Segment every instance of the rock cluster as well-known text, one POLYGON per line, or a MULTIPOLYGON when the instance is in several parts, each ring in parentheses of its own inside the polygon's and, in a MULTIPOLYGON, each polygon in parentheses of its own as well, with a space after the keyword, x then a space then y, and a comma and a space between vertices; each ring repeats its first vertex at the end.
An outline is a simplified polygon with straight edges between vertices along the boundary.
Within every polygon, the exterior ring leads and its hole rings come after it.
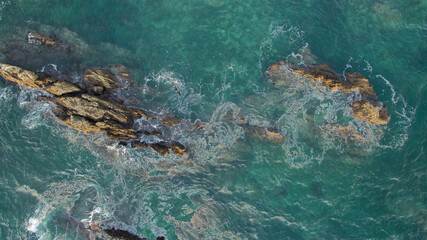
POLYGON ((354 117, 369 123, 380 124, 386 124, 389 122, 390 118, 387 113, 387 109, 382 103, 377 101, 377 97, 372 86, 367 79, 357 72, 353 73, 346 73, 345 75, 341 75, 332 70, 328 65, 324 64, 315 65, 297 66, 285 61, 278 61, 280 62, 270 65, 267 70, 267 74, 270 80, 278 87, 288 87, 293 83, 300 80, 301 78, 310 79, 315 82, 319 81, 331 91, 340 91, 348 95, 358 95, 358 101, 354 101, 352 107, 354 117))
MULTIPOLYGON (((117 81, 118 77, 111 72, 107 70, 98 69, 94 70, 86 70, 84 77, 85 84, 77 84, 55 78, 46 74, 29 71, 18 67, 6 64, 0 64, 0 74, 7 80, 35 89, 42 89, 53 96, 43 98, 53 103, 56 108, 55 114, 66 124, 71 127, 86 133, 102 132, 107 134, 111 139, 120 140, 125 143, 130 142, 132 147, 137 147, 146 148, 150 147, 161 155, 168 155, 171 150, 179 156, 184 156, 187 152, 186 148, 180 143, 175 141, 165 141, 150 143, 142 142, 138 140, 142 135, 153 134, 151 133, 138 130, 134 125, 134 120, 140 118, 155 119, 155 117, 143 110, 129 107, 109 99, 108 94, 109 90, 117 89, 120 83, 117 81), (96 87, 101 87, 103 91, 97 91, 96 87)), ((166 117, 159 120, 169 127, 178 124, 179 120, 175 117, 166 117)), ((156 135, 162 134, 157 131, 156 135)))

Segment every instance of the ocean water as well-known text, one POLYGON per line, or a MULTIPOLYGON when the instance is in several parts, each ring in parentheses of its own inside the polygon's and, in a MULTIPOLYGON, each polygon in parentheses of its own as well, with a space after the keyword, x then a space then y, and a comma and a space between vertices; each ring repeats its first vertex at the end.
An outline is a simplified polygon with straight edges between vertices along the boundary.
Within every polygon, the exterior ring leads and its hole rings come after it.
MULTIPOLYGON (((121 228, 151 239, 161 236, 174 239, 427 239, 427 77, 427 2, 423 0, 371 0, 361 1, 339 0, 253 0, 241 1, 219 0, 11 0, 0 2, 0 45, 2 52, 8 49, 10 40, 23 39, 29 31, 48 32, 77 47, 79 53, 72 58, 48 48, 49 54, 33 54, 10 63, 35 71, 56 72, 80 82, 82 69, 121 63, 129 68, 138 87, 122 89, 119 93, 134 106, 158 112, 169 113, 192 122, 201 121, 210 125, 199 133, 181 125, 173 128, 166 135, 187 145, 190 154, 183 159, 172 154, 164 158, 153 151, 122 146, 100 134, 85 135, 67 127, 54 118, 49 104, 35 100, 40 92, 0 80, 0 239, 86 239, 81 229, 72 224, 73 218, 87 226, 96 222, 105 227, 121 228), (267 78, 266 68, 279 60, 288 60, 297 64, 324 63, 339 73, 358 71, 370 80, 380 101, 387 106, 392 121, 386 126, 373 126, 351 118, 345 110, 348 100, 339 94, 312 87, 290 90, 275 88, 267 78), (246 115, 252 125, 275 128, 286 137, 285 143, 275 144, 251 137, 239 126, 226 120, 229 113, 246 115), (333 138, 317 127, 336 121, 344 121, 360 130, 368 142, 356 144, 333 138)), ((8 60, 0 55, 1 62, 8 60)))

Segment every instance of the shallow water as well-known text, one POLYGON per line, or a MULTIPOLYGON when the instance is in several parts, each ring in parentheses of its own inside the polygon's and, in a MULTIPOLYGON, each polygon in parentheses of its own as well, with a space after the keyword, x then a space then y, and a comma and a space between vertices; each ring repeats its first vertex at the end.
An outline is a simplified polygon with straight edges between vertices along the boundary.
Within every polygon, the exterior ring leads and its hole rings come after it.
POLYGON ((161 235, 171 239, 334 239, 350 238, 427 239, 427 177, 425 152, 427 131, 427 84, 426 2, 413 0, 377 1, 313 0, 287 1, 168 0, 96 0, 90 1, 16 0, 0 2, 0 40, 2 47, 12 38, 25 36, 29 30, 46 30, 64 33, 75 32, 81 40, 79 49, 83 49, 78 57, 68 58, 56 52, 39 61, 26 59, 13 64, 33 70, 62 72, 78 81, 82 68, 103 67, 120 62, 130 68, 138 87, 123 90, 121 95, 137 106, 158 112, 171 113, 192 122, 199 120, 210 124, 200 133, 183 126, 173 127, 167 135, 184 143, 192 152, 184 160, 174 155, 163 157, 152 151, 121 146, 99 134, 85 135, 60 124, 51 114, 49 104, 33 100, 40 92, 0 81, 0 235, 2 239, 74 239, 83 235, 62 217, 66 212, 86 224, 99 221, 103 226, 126 229, 152 240, 161 235), (370 80, 379 99, 387 106, 391 119, 387 126, 372 126, 350 118, 345 106, 348 100, 341 95, 308 85, 300 86, 292 91, 276 88, 267 80, 265 72, 269 65, 280 60, 286 60, 301 64, 314 61, 327 64, 337 72, 358 71, 370 80), (274 144, 249 137, 241 127, 227 120, 227 112, 246 114, 251 124, 278 129, 287 139, 285 143, 274 144), (369 141, 365 144, 354 145, 333 139, 324 132, 314 130, 316 126, 341 121, 357 127, 369 141))

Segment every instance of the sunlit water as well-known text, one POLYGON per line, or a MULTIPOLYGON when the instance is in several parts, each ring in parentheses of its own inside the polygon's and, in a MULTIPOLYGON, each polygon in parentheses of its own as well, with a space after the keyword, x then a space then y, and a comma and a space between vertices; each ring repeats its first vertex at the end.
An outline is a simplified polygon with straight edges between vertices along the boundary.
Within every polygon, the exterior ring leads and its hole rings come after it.
POLYGON ((100 134, 85 135, 63 125, 54 118, 49 104, 35 100, 42 92, 0 81, 0 239, 72 239, 84 237, 63 216, 68 214, 87 225, 99 221, 103 226, 126 229, 152 240, 161 235, 171 239, 338 239, 386 238, 391 239, 425 239, 427 235, 427 174, 426 170, 427 102, 427 61, 426 24, 427 6, 425 1, 363 1, 302 0, 298 1, 156 0, 95 0, 90 1, 16 0, 0 2, 0 40, 3 52, 7 41, 25 36, 29 30, 49 31, 70 36, 69 30, 78 34, 80 55, 71 59, 55 53, 37 62, 27 59, 13 64, 33 70, 62 73, 79 82, 82 68, 103 67, 117 63, 126 64, 138 86, 122 89, 119 94, 131 105, 187 119, 188 123, 166 130, 165 135, 184 143, 191 153, 183 159, 173 155, 162 157, 153 151, 122 146, 100 134), (297 64, 326 63, 339 73, 358 71, 370 80, 379 99, 387 106, 392 121, 386 126, 374 126, 352 118, 347 105, 352 100, 342 94, 329 91, 319 85, 301 84, 288 89, 275 88, 266 77, 265 71, 269 65, 280 60, 286 60, 297 64), (244 114, 251 124, 278 129, 287 139, 285 143, 274 144, 248 136, 242 127, 229 120, 230 116, 244 114), (332 122, 346 123, 359 130, 367 140, 363 143, 352 143, 327 135, 330 129, 320 128, 332 122), (189 123, 197 121, 208 123, 202 131, 195 131, 189 123))

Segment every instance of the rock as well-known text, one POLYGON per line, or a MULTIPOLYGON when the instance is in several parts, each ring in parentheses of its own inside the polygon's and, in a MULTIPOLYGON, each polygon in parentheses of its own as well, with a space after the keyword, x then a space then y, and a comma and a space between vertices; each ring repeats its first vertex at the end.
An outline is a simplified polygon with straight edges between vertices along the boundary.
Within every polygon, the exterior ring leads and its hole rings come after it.
POLYGON ((118 89, 119 87, 116 80, 115 80, 113 75, 110 71, 101 69, 94 69, 96 70, 87 69, 84 73, 83 78, 85 82, 89 87, 89 89, 93 91, 94 87, 96 86, 100 86, 106 89, 118 89))
POLYGON ((180 121, 177 117, 173 116, 169 116, 165 117, 161 120, 162 124, 163 124, 167 126, 174 126, 179 124, 180 122, 180 121))
POLYGON ((55 37, 47 35, 37 32, 29 32, 27 36, 27 41, 30 43, 35 43, 48 46, 49 47, 56 47, 63 43, 58 39, 55 37))
MULTIPOLYGON (((14 66, 0 63, 0 74, 7 80, 21 84, 27 87, 38 89, 43 89, 55 97, 42 96, 37 99, 50 102, 56 106, 52 112, 65 124, 86 134, 90 133, 101 132, 106 133, 112 140, 118 140, 123 143, 129 140, 138 139, 142 134, 162 136, 162 133, 156 130, 150 131, 140 131, 135 128, 134 123, 134 119, 145 117, 149 119, 156 119, 155 117, 141 109, 131 108, 119 103, 110 101, 97 96, 93 96, 86 90, 81 88, 76 84, 55 78, 44 73, 36 73, 14 66)), ((187 152, 184 146, 178 142, 174 141, 163 141, 148 144, 143 142, 134 141, 130 143, 133 147, 146 148, 150 147, 155 151, 164 156, 168 155, 171 150, 179 156, 184 156, 187 152)), ((86 77, 90 81, 98 81, 106 86, 111 83, 103 77, 111 75, 103 70, 96 70, 92 71, 88 71, 86 77)), ((166 126, 173 126, 180 122, 178 118, 174 117, 167 117, 162 120, 166 126)))
POLYGON ((187 152, 186 148, 185 147, 185 146, 178 142, 174 141, 171 143, 171 147, 170 147, 172 151, 173 152, 177 155, 181 157, 185 155, 187 152))
POLYGON ((376 101, 377 97, 370 82, 360 74, 356 72, 343 75, 338 74, 327 65, 323 64, 316 65, 296 66, 290 63, 282 61, 271 65, 267 70, 267 75, 274 84, 279 87, 288 87, 293 83, 298 81, 302 78, 310 79, 313 81, 319 81, 331 91, 340 91, 348 95, 355 95, 359 93, 361 94, 356 97, 362 100, 354 102, 352 106, 354 117, 365 121, 369 123, 380 124, 387 124, 390 119, 385 106, 381 103, 376 101))
POLYGON ((353 113, 354 117, 360 119, 369 123, 380 124, 388 124, 390 120, 390 116, 387 114, 387 110, 385 106, 384 107, 382 103, 370 101, 355 101, 353 104, 353 113))
POLYGON ((84 117, 77 115, 71 114, 68 119, 63 120, 63 122, 73 128, 81 131, 86 134, 91 133, 98 132, 102 132, 102 130, 100 127, 96 126, 94 122, 91 121, 84 117))
POLYGON ((148 240, 145 238, 139 237, 139 236, 128 231, 119 229, 112 228, 110 229, 104 229, 103 231, 109 236, 115 239, 124 240, 148 240))
POLYGON ((100 121, 95 123, 95 125, 101 129, 105 132, 106 132, 109 137, 114 140, 122 140, 137 139, 138 135, 136 130, 128 126, 109 120, 103 120, 105 121, 100 121))
POLYGON ((6 80, 14 82, 20 84, 24 85, 24 86, 36 89, 39 89, 44 87, 46 83, 43 79, 41 79, 39 74, 29 71, 25 70, 21 68, 6 64, 0 64, 0 73, 6 80))
POLYGON ((113 65, 109 65, 109 69, 114 75, 119 77, 128 82, 131 84, 135 84, 135 82, 132 78, 129 69, 127 69, 127 67, 121 64, 115 64, 113 65))
POLYGON ((246 126, 244 126, 244 128, 246 132, 247 133, 253 137, 268 141, 275 143, 281 143, 285 141, 285 137, 283 135, 276 131, 270 130, 266 128, 258 126, 254 126, 248 125, 246 126))
POLYGON ((48 86, 45 87, 45 91, 54 95, 59 96, 66 94, 73 93, 81 92, 81 89, 75 85, 69 82, 65 81, 57 81, 52 84, 48 86))
POLYGON ((296 66, 288 62, 281 61, 271 65, 267 70, 267 74, 276 86, 281 87, 288 87, 292 81, 297 81, 301 77, 314 80, 315 81, 319 81, 331 91, 341 91, 347 94, 349 94, 356 90, 360 91, 361 94, 369 98, 373 99, 377 98, 369 81, 358 73, 348 73, 344 76, 338 74, 325 64, 312 65, 300 66, 296 66))
POLYGON ((146 149, 150 146, 148 144, 144 142, 134 141, 131 143, 131 146, 134 148, 141 148, 146 149))
POLYGON ((159 153, 160 155, 165 156, 169 155, 170 152, 169 151, 170 144, 169 144, 165 142, 157 142, 159 143, 154 143, 149 146, 155 151, 159 153))
POLYGON ((94 86, 93 89, 94 94, 97 95, 101 95, 103 93, 104 89, 104 87, 100 86, 94 86))

